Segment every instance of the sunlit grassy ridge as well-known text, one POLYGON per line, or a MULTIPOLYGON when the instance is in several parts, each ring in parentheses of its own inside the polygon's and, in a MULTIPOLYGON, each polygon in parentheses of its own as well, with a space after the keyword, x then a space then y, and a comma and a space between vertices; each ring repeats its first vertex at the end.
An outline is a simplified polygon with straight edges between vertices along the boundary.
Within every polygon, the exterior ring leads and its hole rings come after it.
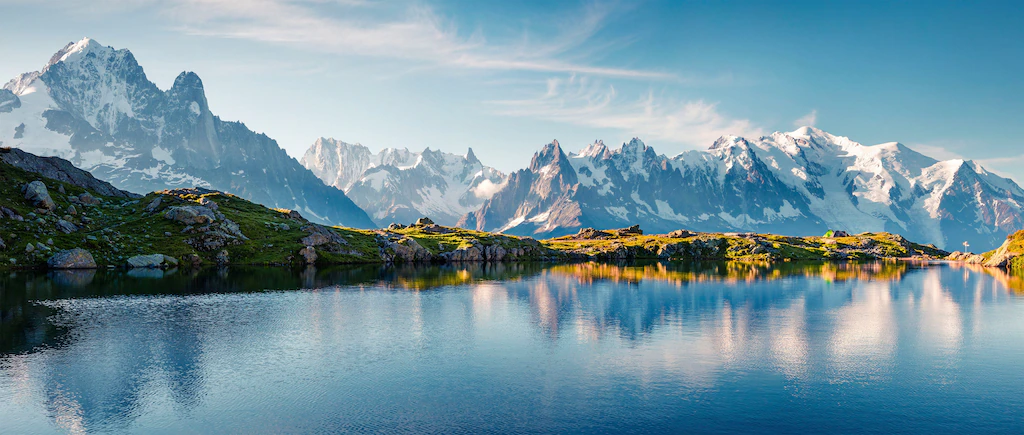
POLYGON ((180 261, 184 266, 214 264, 284 265, 413 262, 508 261, 551 261, 574 262, 597 260, 722 260, 761 263, 806 260, 866 260, 884 258, 936 257, 946 254, 933 247, 910 242, 895 234, 869 233, 846 237, 791 237, 766 234, 707 233, 679 235, 644 235, 623 230, 591 233, 543 240, 427 224, 378 230, 362 230, 339 227, 326 227, 308 222, 296 212, 265 207, 230 194, 199 189, 183 189, 151 193, 135 200, 89 193, 98 199, 96 204, 81 204, 76 198, 87 190, 0 163, 0 204, 22 219, 0 218, 0 238, 6 246, 0 249, 0 267, 43 267, 49 257, 58 251, 79 247, 90 252, 98 266, 123 266, 132 255, 164 254, 180 261), (36 208, 23 196, 22 187, 33 180, 43 181, 57 208, 51 211, 36 208), (69 233, 60 230, 58 221, 72 222, 77 228, 69 233), (191 218, 174 217, 181 208, 191 210, 191 218))

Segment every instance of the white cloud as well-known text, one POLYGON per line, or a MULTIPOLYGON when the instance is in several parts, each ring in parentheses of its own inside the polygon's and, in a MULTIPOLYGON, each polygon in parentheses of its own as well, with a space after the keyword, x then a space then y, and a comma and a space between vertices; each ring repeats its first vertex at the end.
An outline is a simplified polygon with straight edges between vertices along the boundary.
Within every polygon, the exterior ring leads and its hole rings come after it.
POLYGON ((601 76, 652 79, 675 79, 674 74, 638 69, 602 67, 563 60, 567 52, 582 45, 602 27, 612 8, 593 5, 585 8, 582 17, 565 33, 541 43, 531 43, 528 37, 514 45, 490 45, 480 31, 462 37, 454 24, 437 14, 429 7, 420 5, 384 10, 376 4, 361 2, 326 2, 322 0, 254 0, 243 2, 228 0, 168 0, 161 11, 183 32, 194 35, 241 39, 296 46, 303 49, 322 52, 419 61, 432 65, 470 69, 551 72, 575 72, 601 76))
POLYGON ((531 99, 491 101, 498 114, 558 121, 582 126, 613 129, 652 140, 679 143, 695 148, 707 147, 720 137, 728 135, 759 136, 764 134, 762 129, 745 119, 733 119, 719 112, 716 104, 701 100, 677 101, 656 97, 652 91, 635 99, 621 98, 615 87, 585 76, 571 75, 567 78, 553 78, 548 80, 544 94, 531 99))
POLYGON ((810 112, 794 121, 794 126, 799 127, 809 126, 810 127, 815 127, 817 119, 817 110, 815 109, 810 112))
POLYGON ((490 199, 496 193, 503 188, 504 188, 507 182, 497 183, 485 179, 472 189, 471 190, 477 198, 484 199, 490 199))

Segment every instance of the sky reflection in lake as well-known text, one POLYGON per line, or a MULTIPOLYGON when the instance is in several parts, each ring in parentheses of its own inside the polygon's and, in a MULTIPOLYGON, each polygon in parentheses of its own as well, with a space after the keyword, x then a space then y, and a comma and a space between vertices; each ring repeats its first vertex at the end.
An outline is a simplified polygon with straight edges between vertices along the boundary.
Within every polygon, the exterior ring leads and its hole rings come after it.
POLYGON ((111 272, 44 274, 20 272, 1 277, 0 420, 15 433, 84 432, 180 433, 271 433, 365 431, 465 432, 582 431, 800 432, 809 429, 846 432, 1022 432, 1024 420, 1016 411, 1024 404, 1024 305, 1014 288, 1015 278, 988 270, 904 263, 751 265, 654 263, 628 266, 600 264, 388 268, 369 266, 314 270, 242 269, 177 272, 158 278, 111 272))

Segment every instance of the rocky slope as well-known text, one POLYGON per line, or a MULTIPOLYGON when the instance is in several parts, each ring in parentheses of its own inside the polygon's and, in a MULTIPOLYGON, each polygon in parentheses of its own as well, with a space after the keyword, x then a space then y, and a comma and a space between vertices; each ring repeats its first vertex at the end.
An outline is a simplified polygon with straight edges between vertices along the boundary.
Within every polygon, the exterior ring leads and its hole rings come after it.
POLYGON ((997 248, 982 254, 976 254, 958 251, 954 252, 947 257, 948 260, 961 262, 969 264, 974 264, 983 265, 987 267, 1002 268, 1017 271, 1024 270, 1024 230, 1020 230, 1006 237, 1003 243, 997 248))
POLYGON ((224 191, 270 206, 301 210, 304 215, 318 222, 368 228, 374 226, 368 216, 339 190, 326 186, 282 150, 273 139, 250 130, 242 123, 221 120, 210 111, 201 80, 195 73, 182 72, 166 92, 153 84, 128 49, 115 50, 87 38, 60 49, 41 70, 25 73, 8 82, 0 93, 0 143, 40 155, 61 157, 122 189, 139 192, 196 186, 224 191))
POLYGON ((868 146, 806 126, 794 132, 778 133, 756 139, 723 136, 708 151, 692 151, 668 158, 636 139, 613 150, 599 141, 576 153, 567 153, 556 140, 535 155, 529 168, 510 174, 507 184, 478 210, 462 217, 457 225, 473 229, 543 237, 570 234, 584 227, 613 228, 637 223, 656 233, 681 228, 705 231, 749 231, 807 235, 822 234, 830 228, 854 232, 894 232, 941 247, 958 245, 964 241, 982 249, 996 247, 1007 233, 1023 228, 1024 191, 1010 180, 991 174, 975 162, 961 160, 937 161, 896 143, 868 146))
POLYGON ((319 138, 306 152, 299 162, 327 184, 343 190, 358 205, 368 212, 380 227, 393 222, 409 222, 421 216, 429 216, 443 225, 454 225, 462 215, 475 210, 505 183, 505 175, 481 163, 470 148, 464 156, 426 149, 421 152, 412 152, 407 149, 384 149, 374 155, 367 147, 357 144, 350 144, 327 138, 319 138))

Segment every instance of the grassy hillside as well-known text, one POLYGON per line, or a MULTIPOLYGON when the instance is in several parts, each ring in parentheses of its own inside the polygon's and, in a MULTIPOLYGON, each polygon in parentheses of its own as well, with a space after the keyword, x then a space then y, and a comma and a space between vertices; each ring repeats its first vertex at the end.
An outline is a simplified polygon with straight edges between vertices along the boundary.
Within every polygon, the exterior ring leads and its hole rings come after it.
POLYGON ((635 230, 583 231, 579 235, 539 241, 533 239, 438 226, 430 223, 374 231, 322 226, 309 222, 296 212, 268 208, 226 193, 196 189, 155 192, 136 199, 106 196, 0 162, 0 267, 40 268, 59 251, 78 248, 88 251, 98 267, 124 267, 133 256, 161 254, 184 266, 220 264, 281 265, 405 262, 623 260, 632 259, 778 261, 801 260, 859 260, 924 256, 938 257, 947 254, 932 247, 912 243, 897 235, 881 233, 834 238, 814 237, 788 237, 765 234, 726 234, 677 232, 669 235, 644 235, 635 230), (25 187, 36 180, 42 182, 53 205, 41 203, 38 198, 26 198, 25 187))

